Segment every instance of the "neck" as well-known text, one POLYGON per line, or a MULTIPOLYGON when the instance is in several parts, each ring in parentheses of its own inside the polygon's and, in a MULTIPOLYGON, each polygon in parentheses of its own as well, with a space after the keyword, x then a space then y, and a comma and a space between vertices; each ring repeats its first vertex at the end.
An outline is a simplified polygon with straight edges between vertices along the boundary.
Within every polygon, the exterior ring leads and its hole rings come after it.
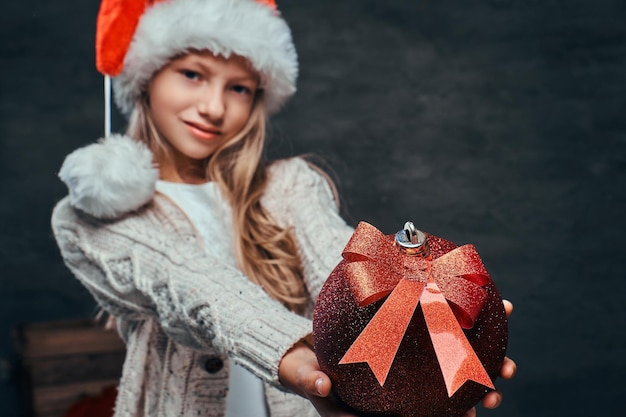
POLYGON ((160 172, 160 179, 170 182, 193 184, 201 184, 207 182, 206 171, 205 165, 198 160, 198 163, 190 164, 170 163, 160 164, 159 170, 160 172))

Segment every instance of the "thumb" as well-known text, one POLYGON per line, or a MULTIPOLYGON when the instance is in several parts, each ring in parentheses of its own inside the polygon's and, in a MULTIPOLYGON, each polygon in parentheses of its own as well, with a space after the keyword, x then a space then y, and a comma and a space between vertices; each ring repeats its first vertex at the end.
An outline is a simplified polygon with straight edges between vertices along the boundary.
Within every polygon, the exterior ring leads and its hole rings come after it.
POLYGON ((331 382, 328 376, 324 373, 320 371, 311 372, 305 377, 303 390, 304 389, 307 396, 327 397, 330 393, 331 389, 331 382))

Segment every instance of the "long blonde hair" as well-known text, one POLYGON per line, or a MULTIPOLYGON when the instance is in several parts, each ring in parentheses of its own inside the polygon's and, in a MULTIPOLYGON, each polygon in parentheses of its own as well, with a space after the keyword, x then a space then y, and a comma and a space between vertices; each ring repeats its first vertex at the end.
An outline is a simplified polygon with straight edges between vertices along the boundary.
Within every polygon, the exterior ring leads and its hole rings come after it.
MULTIPOLYGON (((260 201, 268 183, 267 163, 263 157, 264 147, 266 139, 266 116, 263 105, 262 92, 258 92, 248 120, 242 131, 214 152, 206 162, 206 178, 217 183, 232 208, 235 250, 239 267, 251 281, 261 286, 270 296, 279 301, 291 310, 302 314, 306 307, 306 290, 304 285, 302 265, 294 238, 290 230, 279 227, 262 205, 260 201)), ((153 153, 156 163, 171 161, 172 155, 171 146, 159 133, 152 119, 147 94, 135 106, 131 116, 127 134, 132 138, 145 143, 153 153)))

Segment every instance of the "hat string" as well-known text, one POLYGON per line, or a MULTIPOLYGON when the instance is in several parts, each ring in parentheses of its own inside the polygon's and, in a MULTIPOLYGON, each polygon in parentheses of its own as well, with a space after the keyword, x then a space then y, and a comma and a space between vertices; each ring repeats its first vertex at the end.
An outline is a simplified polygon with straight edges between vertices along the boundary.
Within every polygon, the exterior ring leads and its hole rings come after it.
POLYGON ((104 78, 104 137, 110 136, 111 132, 111 78, 109 75, 105 75, 104 78))

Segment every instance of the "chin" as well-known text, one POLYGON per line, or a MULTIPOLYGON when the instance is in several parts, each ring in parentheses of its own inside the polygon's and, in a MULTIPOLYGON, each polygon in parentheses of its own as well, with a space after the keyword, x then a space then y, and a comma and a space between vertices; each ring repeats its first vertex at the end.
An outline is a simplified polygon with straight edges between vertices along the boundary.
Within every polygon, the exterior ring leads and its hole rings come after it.
POLYGON ((205 160, 211 156, 215 151, 215 149, 207 150, 206 148, 204 149, 199 149, 195 148, 197 149, 189 149, 182 152, 182 154, 188 158, 189 159, 195 161, 201 161, 205 160))

